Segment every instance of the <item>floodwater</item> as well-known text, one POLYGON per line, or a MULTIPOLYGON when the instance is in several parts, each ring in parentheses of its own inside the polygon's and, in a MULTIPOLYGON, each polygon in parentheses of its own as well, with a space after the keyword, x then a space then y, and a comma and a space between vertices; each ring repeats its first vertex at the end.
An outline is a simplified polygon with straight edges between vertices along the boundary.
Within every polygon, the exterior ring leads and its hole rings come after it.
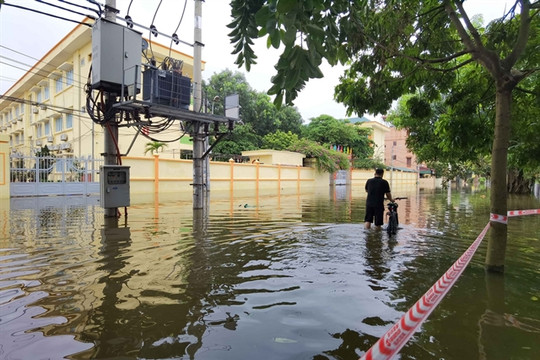
MULTIPOLYGON (((452 192, 397 194, 409 196, 398 207, 401 228, 392 240, 384 231, 363 230, 364 194, 342 187, 319 194, 246 197, 213 196, 208 212, 192 211, 191 200, 166 199, 156 205, 153 200, 133 199, 128 216, 106 221, 96 199, 75 197, 14 199, 0 210, 0 359, 358 359, 412 306, 473 242, 489 220, 489 195, 483 192, 452 192)), ((403 359, 540 359, 540 215, 531 215, 509 219, 506 271, 504 276, 487 275, 484 270, 487 236, 459 280, 397 357, 403 359)), ((540 209, 540 200, 532 197, 510 197, 509 209, 540 209)))

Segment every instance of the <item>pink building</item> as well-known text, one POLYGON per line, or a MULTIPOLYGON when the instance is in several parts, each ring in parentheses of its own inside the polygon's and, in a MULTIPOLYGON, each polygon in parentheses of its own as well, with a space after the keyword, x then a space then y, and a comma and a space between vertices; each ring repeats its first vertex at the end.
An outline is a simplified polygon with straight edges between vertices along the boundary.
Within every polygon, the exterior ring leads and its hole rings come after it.
POLYGON ((384 162, 387 166, 401 169, 405 168, 416 171, 418 170, 418 166, 415 155, 406 148, 406 140, 408 136, 406 129, 398 130, 393 126, 386 134, 385 139, 385 157, 384 162))

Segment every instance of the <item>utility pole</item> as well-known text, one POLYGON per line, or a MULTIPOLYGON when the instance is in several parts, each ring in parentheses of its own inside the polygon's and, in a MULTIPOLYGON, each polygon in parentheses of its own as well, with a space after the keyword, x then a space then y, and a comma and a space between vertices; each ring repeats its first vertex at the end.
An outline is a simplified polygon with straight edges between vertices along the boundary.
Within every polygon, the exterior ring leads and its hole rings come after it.
MULTIPOLYGON (((114 139, 118 139, 118 127, 115 121, 110 121, 115 119, 113 114, 113 118, 106 119, 106 123, 103 127, 104 135, 104 165, 117 165, 117 150, 114 139)), ((116 12, 112 9, 116 9, 116 0, 106 0, 104 15, 104 18, 112 22, 116 22, 116 12)), ((114 207, 115 208, 104 208, 104 217, 118 217, 118 208, 114 207)), ((105 103, 104 105, 105 109, 104 113, 108 112, 107 110, 111 108, 114 100, 109 94, 105 93, 105 103)))
MULTIPOLYGON (((206 195, 204 177, 204 172, 205 162, 203 158, 205 145, 205 135, 203 132, 202 122, 196 121, 193 132, 193 209, 203 209, 206 195)), ((202 86, 201 52, 203 44, 202 41, 202 0, 195 0, 194 23, 194 60, 193 83, 194 111, 199 113, 202 103, 202 86)))

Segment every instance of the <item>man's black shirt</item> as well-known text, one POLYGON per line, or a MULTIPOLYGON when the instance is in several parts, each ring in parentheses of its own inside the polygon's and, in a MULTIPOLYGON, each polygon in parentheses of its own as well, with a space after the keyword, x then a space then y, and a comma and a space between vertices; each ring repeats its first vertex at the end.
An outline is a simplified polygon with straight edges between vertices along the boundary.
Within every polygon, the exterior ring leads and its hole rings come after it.
POLYGON ((385 194, 390 192, 390 187, 388 182, 380 177, 373 177, 375 178, 368 179, 365 185, 365 188, 367 192, 367 197, 366 206, 371 207, 384 207, 384 200, 385 194))

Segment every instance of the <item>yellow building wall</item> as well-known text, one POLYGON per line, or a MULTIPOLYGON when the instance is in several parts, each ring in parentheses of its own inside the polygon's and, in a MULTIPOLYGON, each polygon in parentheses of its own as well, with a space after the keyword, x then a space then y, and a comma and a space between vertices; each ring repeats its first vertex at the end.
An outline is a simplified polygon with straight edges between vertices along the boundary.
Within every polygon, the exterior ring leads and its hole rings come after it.
MULTIPOLYGON (((316 169, 309 167, 253 163, 220 162, 210 161, 210 190, 231 192, 240 196, 254 196, 259 190, 268 193, 315 191, 317 189, 329 188, 332 176, 327 173, 320 173, 316 169)), ((140 194, 157 193, 162 194, 183 192, 188 193, 192 192, 193 174, 193 165, 191 160, 168 159, 155 154, 152 159, 147 157, 126 157, 122 158, 122 164, 130 166, 131 186, 131 194, 140 194)), ((416 189, 417 183, 417 174, 413 173, 393 171, 386 171, 384 178, 390 182, 392 191, 404 192, 416 189)), ((353 191, 363 193, 365 182, 374 176, 373 170, 359 170, 355 169, 349 171, 350 181, 353 191)))
POLYGON ((9 199, 10 195, 10 174, 9 151, 9 136, 0 134, 0 199, 9 199))
POLYGON ((300 153, 280 150, 265 149, 261 149, 262 150, 243 151, 241 155, 249 157, 250 162, 258 161, 263 164, 278 165, 278 164, 285 165, 289 165, 302 166, 303 160, 306 156, 300 153))
MULTIPOLYGON (((6 97, 0 100, 0 135, 8 135, 11 150, 26 155, 33 155, 35 150, 46 145, 57 157, 88 157, 99 158, 104 150, 103 129, 100 125, 93 122, 86 110, 86 94, 85 89, 92 61, 92 52, 91 29, 82 25, 78 25, 54 47, 6 92, 6 97), (57 91, 57 79, 62 79, 62 88, 57 91), (68 74, 72 74, 72 83, 66 82, 68 74), (62 124, 61 128, 56 126, 57 122, 62 124)), ((183 74, 193 78, 193 57, 173 49, 169 54, 169 47, 153 42, 154 55, 158 64, 167 56, 184 61, 183 74)), ((171 143, 159 153, 164 157, 179 158, 180 150, 191 150, 193 146, 186 140, 190 137, 185 135, 181 142, 177 141, 171 143)), ((135 128, 121 127, 119 131, 119 147, 122 154, 127 152, 137 132, 135 128)), ((145 147, 151 140, 138 135, 128 155, 133 156, 145 156, 145 147)), ((170 130, 155 137, 165 141, 177 139, 181 133, 179 122, 175 122, 170 130)), ((204 61, 202 65, 204 71, 204 61)))

